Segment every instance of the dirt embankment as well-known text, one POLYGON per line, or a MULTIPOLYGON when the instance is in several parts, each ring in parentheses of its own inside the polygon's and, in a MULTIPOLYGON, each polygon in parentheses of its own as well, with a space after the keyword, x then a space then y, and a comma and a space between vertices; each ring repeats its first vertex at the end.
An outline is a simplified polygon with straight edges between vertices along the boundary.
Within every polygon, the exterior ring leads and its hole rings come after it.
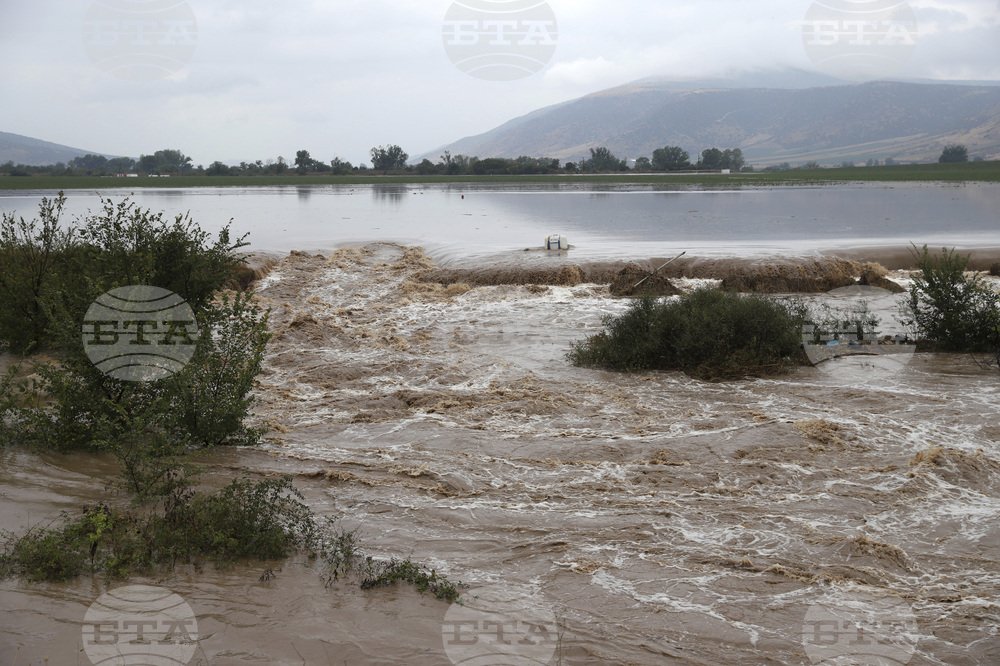
MULTIPOLYGON (((850 260, 865 262, 874 262, 880 264, 891 271, 900 270, 914 270, 918 268, 914 248, 909 246, 881 246, 838 250, 835 255, 850 260)), ((1000 248, 992 247, 967 249, 957 248, 960 254, 970 256, 969 270, 978 271, 989 271, 995 265, 1000 268, 1000 248)), ((941 246, 930 245, 929 249, 933 252, 941 250, 941 246)), ((955 244, 946 244, 950 249, 955 244)))
POLYGON ((252 284, 266 277, 279 263, 282 257, 269 253, 252 253, 245 256, 245 261, 234 269, 230 279, 233 288, 246 289, 252 284))
POLYGON ((474 286, 521 285, 539 284, 544 285, 571 286, 583 283, 610 284, 614 295, 629 296, 645 294, 658 295, 673 295, 679 292, 671 281, 683 278, 719 280, 723 289, 742 292, 763 293, 822 293, 835 289, 862 283, 898 292, 902 288, 887 279, 887 270, 880 265, 834 257, 772 258, 703 258, 691 257, 676 262, 654 274, 655 269, 666 260, 658 258, 632 262, 587 262, 544 265, 508 263, 468 268, 435 268, 424 271, 417 277, 420 281, 442 284, 466 284, 474 286))

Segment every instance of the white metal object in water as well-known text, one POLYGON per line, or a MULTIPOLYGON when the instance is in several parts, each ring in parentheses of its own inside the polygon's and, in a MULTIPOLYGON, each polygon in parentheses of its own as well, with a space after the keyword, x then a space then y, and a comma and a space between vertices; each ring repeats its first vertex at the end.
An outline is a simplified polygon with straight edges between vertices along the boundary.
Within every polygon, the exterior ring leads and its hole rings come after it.
POLYGON ((569 242, 567 238, 559 234, 553 234, 546 237, 545 249, 551 251, 556 251, 569 250, 570 248, 569 242))

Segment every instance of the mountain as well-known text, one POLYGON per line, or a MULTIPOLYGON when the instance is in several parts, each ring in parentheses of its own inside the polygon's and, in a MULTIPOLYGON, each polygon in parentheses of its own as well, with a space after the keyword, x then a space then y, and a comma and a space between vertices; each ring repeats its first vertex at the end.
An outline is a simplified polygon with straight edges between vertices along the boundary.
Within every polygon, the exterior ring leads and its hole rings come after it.
POLYGON ((972 156, 1000 159, 1000 86, 979 84, 894 82, 824 85, 816 87, 761 87, 724 81, 677 82, 647 79, 535 111, 483 134, 459 140, 427 155, 434 160, 442 151, 484 157, 548 156, 573 162, 589 155, 589 147, 607 146, 619 157, 649 156, 656 148, 679 144, 695 158, 707 147, 741 148, 750 164, 800 163, 813 160, 826 164, 892 158, 901 161, 936 161, 946 143, 964 143, 972 156))
POLYGON ((35 166, 51 165, 61 162, 68 162, 73 159, 88 154, 102 154, 95 151, 83 150, 11 133, 0 132, 0 164, 10 161, 19 164, 35 166))

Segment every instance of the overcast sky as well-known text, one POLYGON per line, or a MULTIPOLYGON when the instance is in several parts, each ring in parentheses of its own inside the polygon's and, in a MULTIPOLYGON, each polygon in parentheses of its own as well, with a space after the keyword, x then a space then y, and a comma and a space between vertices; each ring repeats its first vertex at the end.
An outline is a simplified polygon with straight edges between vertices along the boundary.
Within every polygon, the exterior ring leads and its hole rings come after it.
POLYGON ((307 148, 314 158, 367 161, 370 146, 398 142, 412 157, 462 137, 486 131, 514 117, 548 105, 646 77, 688 78, 730 75, 742 69, 786 67, 829 72, 830 63, 806 46, 802 30, 808 18, 892 11, 899 21, 915 18, 912 44, 889 51, 894 77, 1000 80, 1000 2, 993 0, 823 0, 830 8, 817 8, 812 0, 618 0, 461 0, 475 9, 503 10, 473 15, 442 0, 0 0, 0 129, 103 153, 135 156, 162 148, 179 148, 199 163, 294 157, 296 149, 307 148), (510 28, 529 49, 523 52, 545 65, 536 74, 509 81, 484 80, 463 72, 450 59, 445 40, 456 43, 497 41, 495 17, 533 22, 534 35, 510 28), (156 71, 129 69, 151 54, 135 45, 151 43, 150 34, 161 41, 154 54, 165 67, 156 71), (135 16, 142 16, 153 32, 135 38, 135 16), (548 15, 557 20, 557 31, 548 31, 548 15))

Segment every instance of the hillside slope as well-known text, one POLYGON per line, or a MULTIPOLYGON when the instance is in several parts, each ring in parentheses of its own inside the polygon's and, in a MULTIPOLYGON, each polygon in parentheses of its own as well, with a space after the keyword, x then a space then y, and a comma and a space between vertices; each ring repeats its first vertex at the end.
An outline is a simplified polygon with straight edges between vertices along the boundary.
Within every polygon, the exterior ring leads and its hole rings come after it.
POLYGON ((34 166, 49 165, 64 162, 89 154, 100 154, 95 151, 89 151, 53 143, 12 133, 0 132, 0 164, 8 162, 34 166))
POLYGON ((741 147, 750 163, 762 164, 816 160, 822 163, 892 158, 902 161, 935 161, 946 143, 966 143, 971 155, 1000 159, 1000 86, 880 82, 855 85, 835 85, 803 89, 687 87, 660 81, 642 81, 536 111, 483 134, 461 140, 440 149, 457 154, 506 157, 524 155, 576 160, 589 154, 589 147, 607 146, 620 157, 649 156, 654 149, 667 145, 681 145, 694 156, 709 147, 741 147))

